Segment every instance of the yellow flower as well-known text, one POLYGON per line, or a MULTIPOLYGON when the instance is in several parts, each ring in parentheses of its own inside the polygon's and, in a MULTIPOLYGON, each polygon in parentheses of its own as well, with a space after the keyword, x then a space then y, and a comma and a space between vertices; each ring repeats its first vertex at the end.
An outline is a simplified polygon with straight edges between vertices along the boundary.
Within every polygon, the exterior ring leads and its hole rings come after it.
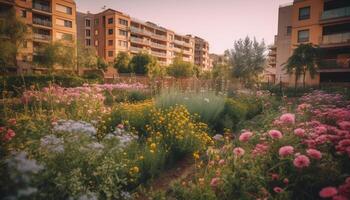
POLYGON ((145 158, 142 156, 140 156, 139 159, 142 160, 145 158))
POLYGON ((193 155, 194 159, 198 160, 199 158, 200 157, 198 152, 194 152, 193 155))
POLYGON ((154 150, 156 149, 156 144, 154 143, 153 142, 150 146, 151 149, 154 150))
POLYGON ((204 180, 205 182, 204 178, 199 178, 199 183, 200 185, 204 185, 204 180))

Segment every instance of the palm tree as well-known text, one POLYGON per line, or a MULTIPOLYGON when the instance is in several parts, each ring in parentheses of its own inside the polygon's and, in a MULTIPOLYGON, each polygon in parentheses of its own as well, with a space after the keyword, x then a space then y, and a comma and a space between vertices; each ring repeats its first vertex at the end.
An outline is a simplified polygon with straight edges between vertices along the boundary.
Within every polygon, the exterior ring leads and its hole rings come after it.
POLYGON ((319 53, 319 49, 311 44, 301 44, 294 50, 293 54, 288 60, 284 68, 289 74, 295 74, 295 89, 297 86, 297 82, 300 76, 303 76, 303 86, 305 89, 305 84, 306 74, 308 71, 312 79, 313 78, 314 78, 318 64, 319 53))

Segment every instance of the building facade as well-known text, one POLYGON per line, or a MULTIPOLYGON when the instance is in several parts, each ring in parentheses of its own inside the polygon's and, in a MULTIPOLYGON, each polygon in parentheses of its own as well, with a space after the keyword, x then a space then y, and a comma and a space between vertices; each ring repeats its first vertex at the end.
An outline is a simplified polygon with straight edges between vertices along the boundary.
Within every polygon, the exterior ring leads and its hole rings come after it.
MULTIPOLYGON (((134 55, 140 52, 146 52, 157 58, 158 63, 164 66, 170 65, 176 56, 181 56, 184 61, 195 63, 196 52, 195 51, 196 39, 190 35, 182 35, 153 23, 151 22, 146 22, 133 18, 128 15, 112 9, 108 9, 98 14, 84 13, 77 13, 78 33, 78 41, 86 47, 92 47, 96 48, 98 55, 104 58, 108 63, 112 64, 119 52, 126 52, 132 55, 134 55)), ((200 54, 200 56, 207 56, 207 52, 209 51, 209 45, 206 41, 202 40, 200 41, 206 43, 206 54, 200 54)))
MULTIPOLYGON (((306 85, 317 85, 325 83, 339 83, 341 82, 350 83, 350 0, 294 0, 292 5, 282 8, 280 8, 288 11, 280 15, 286 15, 285 22, 278 25, 280 30, 284 29, 286 24, 290 23, 292 28, 287 27, 287 33, 290 33, 290 45, 287 45, 280 49, 277 44, 277 66, 280 77, 288 77, 289 86, 293 84, 294 80, 293 76, 286 75, 283 70, 282 61, 286 61, 284 54, 290 56, 295 48, 300 44, 305 43, 311 43, 321 48, 322 53, 316 76, 313 79, 308 73, 306 77, 306 85), (278 63, 280 51, 284 51, 282 58, 278 63)), ((284 39, 287 44, 288 39, 287 35, 284 39)), ((299 80, 300 85, 303 80, 299 80)), ((279 34, 280 36, 278 40, 283 36, 279 34)), ((281 45, 282 41, 278 41, 281 45)))
POLYGON ((18 70, 24 72, 36 70, 30 63, 38 56, 36 52, 40 46, 59 40, 63 41, 68 45, 74 45, 76 40, 76 3, 72 0, 0 0, 0 17, 5 15, 13 8, 16 12, 17 17, 27 24, 29 28, 29 32, 26 40, 20 49, 17 57, 19 68, 18 70))
POLYGON ((210 71, 212 67, 212 62, 209 55, 209 43, 203 39, 199 37, 195 36, 195 44, 194 61, 195 65, 199 66, 199 67, 205 71, 210 71))

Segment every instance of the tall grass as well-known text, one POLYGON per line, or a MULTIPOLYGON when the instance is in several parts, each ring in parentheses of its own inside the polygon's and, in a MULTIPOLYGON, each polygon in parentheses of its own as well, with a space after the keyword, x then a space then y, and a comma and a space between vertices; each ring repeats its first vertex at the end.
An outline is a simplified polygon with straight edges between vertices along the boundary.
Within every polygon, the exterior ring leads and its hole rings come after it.
POLYGON ((168 108, 172 106, 179 105, 184 105, 191 114, 198 114, 201 120, 209 125, 211 125, 215 123, 223 110, 225 105, 225 96, 221 95, 217 95, 214 91, 188 92, 183 92, 176 89, 172 88, 167 90, 162 90, 159 95, 155 97, 156 107, 161 108, 168 108))

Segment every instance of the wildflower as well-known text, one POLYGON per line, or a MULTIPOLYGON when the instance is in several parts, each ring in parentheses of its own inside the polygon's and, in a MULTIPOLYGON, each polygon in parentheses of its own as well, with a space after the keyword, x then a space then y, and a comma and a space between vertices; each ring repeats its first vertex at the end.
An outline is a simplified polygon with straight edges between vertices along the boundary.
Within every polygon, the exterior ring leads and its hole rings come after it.
POLYGON ((210 183, 211 186, 213 187, 217 187, 220 181, 220 180, 221 179, 216 177, 212 179, 210 183))
POLYGON ((200 185, 204 185, 204 183, 205 179, 203 178, 199 178, 198 182, 199 182, 200 185))
POLYGON ((237 147, 233 149, 233 153, 237 156, 241 156, 244 155, 245 151, 243 148, 237 147))
POLYGON ((12 129, 8 129, 5 135, 4 134, 3 140, 8 141, 12 140, 12 138, 16 135, 14 131, 12 129))
POLYGON ((222 159, 217 163, 220 165, 224 165, 225 164, 225 160, 223 159, 222 159))
POLYGON ((217 141, 223 141, 224 139, 222 135, 218 134, 217 133, 214 137, 213 135, 213 139, 217 141))
POLYGON ((8 120, 8 123, 11 125, 16 125, 16 119, 14 118, 12 118, 8 120))
POLYGON ((279 175, 274 173, 274 174, 271 175, 272 180, 278 180, 279 179, 279 175))
POLYGON ((318 160, 322 158, 322 153, 319 151, 315 149, 308 149, 307 151, 307 155, 310 157, 318 160))
POLYGON ((121 129, 124 129, 124 125, 122 124, 119 124, 118 123, 117 128, 121 129))
POLYGON ((289 179, 288 178, 284 178, 283 181, 283 183, 287 185, 288 183, 289 185, 289 179))
POLYGON ((143 160, 144 158, 144 156, 139 156, 139 160, 143 160))
POLYGON ((279 149, 279 154, 281 157, 285 157, 294 153, 294 148, 291 146, 284 146, 279 149))
POLYGON ((341 121, 343 122, 339 122, 338 125, 342 130, 350 130, 350 121, 341 121))
POLYGON ((283 124, 294 124, 295 122, 295 115, 290 113, 285 113, 287 114, 283 114, 279 119, 283 124))
POLYGON ((252 137, 253 133, 251 132, 245 132, 241 134, 239 138, 239 141, 244 142, 246 142, 252 137))
POLYGON ((319 193, 320 197, 325 198, 329 198, 335 196, 338 192, 336 188, 334 187, 326 187, 322 189, 319 193))
POLYGON ((198 158, 200 157, 198 152, 194 152, 193 155, 194 159, 196 160, 200 159, 198 158))
POLYGON ((305 130, 301 128, 298 128, 294 130, 294 134, 300 137, 306 136, 305 135, 305 130))
POLYGON ((308 167, 310 165, 310 161, 308 157, 304 155, 298 155, 294 160, 293 162, 294 166, 301 169, 301 168, 308 167))
POLYGON ((136 166, 134 166, 134 167, 130 169, 131 173, 138 173, 139 172, 139 168, 136 166))
POLYGON ((282 138, 282 133, 280 131, 276 130, 271 130, 267 133, 269 134, 271 138, 275 139, 279 139, 282 138))
POLYGON ((157 144, 153 143, 150 145, 150 149, 155 150, 156 149, 156 145, 157 144))
POLYGON ((279 187, 275 187, 273 188, 274 192, 279 193, 283 192, 283 189, 279 187))

